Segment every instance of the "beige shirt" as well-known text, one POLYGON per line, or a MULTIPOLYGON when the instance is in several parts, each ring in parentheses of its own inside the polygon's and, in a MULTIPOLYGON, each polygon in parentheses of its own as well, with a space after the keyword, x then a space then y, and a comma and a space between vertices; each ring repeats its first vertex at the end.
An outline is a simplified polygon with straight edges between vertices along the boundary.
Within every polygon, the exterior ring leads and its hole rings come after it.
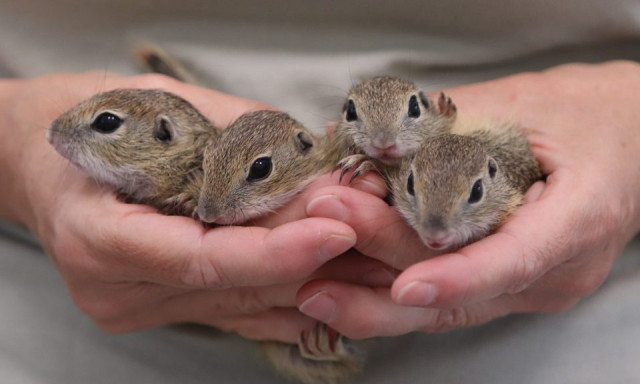
POLYGON ((366 76, 392 74, 410 78, 427 90, 435 90, 461 83, 485 79, 521 70, 538 69, 566 60, 607 59, 630 55, 631 45, 611 52, 610 41, 640 37, 640 0, 537 0, 533 1, 503 0, 472 1, 464 0, 432 1, 407 0, 393 1, 310 1, 288 0, 261 1, 241 0, 214 1, 194 0, 169 1, 133 0, 88 1, 60 0, 0 0, 0 60, 0 66, 15 76, 29 76, 58 71, 108 70, 128 74, 140 72, 129 53, 131 47, 147 41, 156 42, 194 67, 205 84, 240 96, 264 101, 289 112, 313 128, 320 127, 337 113, 344 95, 352 82, 366 76), (564 49, 559 54, 528 56, 555 47, 601 44, 578 53, 564 49))

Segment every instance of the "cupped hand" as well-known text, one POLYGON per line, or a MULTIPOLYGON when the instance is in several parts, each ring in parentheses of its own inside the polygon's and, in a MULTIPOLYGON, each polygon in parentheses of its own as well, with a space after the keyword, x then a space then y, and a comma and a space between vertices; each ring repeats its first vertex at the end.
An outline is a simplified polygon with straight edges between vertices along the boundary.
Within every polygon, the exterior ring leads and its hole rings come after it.
MULTIPOLYGON (((6 199, 0 206, 0 215, 28 227, 37 237, 58 268, 75 303, 101 327, 110 332, 127 332, 176 322, 195 322, 237 332, 247 337, 295 342, 301 330, 311 328, 314 322, 295 308, 296 291, 310 274, 340 276, 348 281, 374 284, 382 278, 388 286, 390 279, 383 264, 354 255, 332 259, 350 249, 356 240, 355 232, 347 225, 332 219, 307 217, 302 200, 294 201, 277 214, 260 221, 260 226, 205 228, 190 218, 163 216, 150 207, 119 202, 109 188, 98 186, 56 153, 45 140, 46 127, 60 114, 94 93, 115 88, 158 88, 173 92, 189 100, 218 127, 224 127, 245 111, 268 108, 262 104, 185 84, 157 75, 126 77, 102 73, 89 73, 80 75, 60 74, 25 80, 8 80, 0 83, 1 129, 5 139, 0 145, 0 170, 4 181, 0 187, 6 199)), ((325 185, 337 184, 336 177, 325 176, 310 186, 309 193, 325 185)))
POLYGON ((640 85, 640 65, 628 62, 612 62, 596 65, 569 64, 538 73, 520 74, 489 82, 459 87, 446 91, 458 105, 460 114, 485 116, 517 122, 526 129, 535 155, 548 176, 545 183, 537 183, 528 191, 525 204, 496 233, 457 251, 434 257, 393 209, 371 195, 365 202, 347 188, 330 186, 309 195, 308 213, 342 220, 356 230, 358 240, 355 248, 366 255, 403 270, 390 289, 383 287, 367 287, 343 281, 315 280, 302 287, 297 298, 300 311, 330 325, 347 336, 358 338, 401 334, 417 330, 435 332, 479 324, 510 313, 553 312, 567 309, 599 287, 608 275, 612 263, 624 246, 640 229, 640 99, 636 96, 640 85))

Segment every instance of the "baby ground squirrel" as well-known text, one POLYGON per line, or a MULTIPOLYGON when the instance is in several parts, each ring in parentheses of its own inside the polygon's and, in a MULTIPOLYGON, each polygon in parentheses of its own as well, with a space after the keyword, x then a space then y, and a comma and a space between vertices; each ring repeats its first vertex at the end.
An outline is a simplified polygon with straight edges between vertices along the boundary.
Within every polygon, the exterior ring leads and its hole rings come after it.
POLYGON ((204 148, 220 136, 220 132, 187 101, 176 95, 158 90, 118 89, 98 94, 67 111, 52 123, 47 132, 47 139, 60 154, 100 183, 113 187, 119 196, 126 201, 147 204, 155 207, 167 214, 193 216, 199 195, 203 174, 202 168, 204 148))
POLYGON ((489 121, 473 120, 453 129, 454 133, 435 136, 424 140, 414 155, 405 159, 399 168, 386 170, 386 175, 393 197, 395 206, 417 232, 425 244, 434 250, 452 250, 484 237, 494 231, 523 201, 524 194, 531 185, 542 178, 542 173, 530 147, 524 132, 509 124, 501 124, 489 121))
POLYGON ((341 176, 358 165, 350 180, 367 171, 376 168, 376 163, 382 166, 397 166, 404 157, 411 155, 425 138, 438 134, 449 132, 456 119, 457 109, 451 99, 442 92, 436 104, 432 102, 411 82, 396 77, 382 76, 365 80, 352 87, 349 91, 343 109, 343 114, 335 129, 336 142, 343 156, 338 165, 342 169, 341 176))
POLYGON ((338 154, 334 149, 333 138, 329 136, 316 136, 300 123, 285 113, 272 111, 258 111, 244 114, 224 130, 219 140, 205 150, 204 163, 204 179, 198 204, 198 217, 204 222, 220 224, 239 224, 273 211, 287 202, 308 184, 323 173, 331 171, 338 159, 338 154))

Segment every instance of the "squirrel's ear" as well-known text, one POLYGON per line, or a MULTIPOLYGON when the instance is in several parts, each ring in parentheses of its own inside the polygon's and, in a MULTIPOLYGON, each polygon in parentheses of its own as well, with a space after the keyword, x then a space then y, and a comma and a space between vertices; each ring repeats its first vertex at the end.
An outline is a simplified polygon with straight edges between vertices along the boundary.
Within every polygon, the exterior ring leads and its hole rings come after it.
POLYGON ((155 139, 160 142, 167 143, 172 141, 176 135, 176 131, 174 125, 170 119, 170 118, 164 115, 161 115, 156 118, 153 134, 155 139))
POLYGON ((313 139, 307 132, 303 131, 298 131, 294 137, 296 147, 301 154, 306 154, 310 152, 314 144, 313 139))
POLYGON ((497 172, 498 168, 498 166, 495 160, 491 157, 489 157, 488 162, 488 171, 490 178, 494 178, 497 172))
POLYGON ((429 100, 421 90, 418 94, 421 102, 426 110, 431 108, 431 104, 429 100))

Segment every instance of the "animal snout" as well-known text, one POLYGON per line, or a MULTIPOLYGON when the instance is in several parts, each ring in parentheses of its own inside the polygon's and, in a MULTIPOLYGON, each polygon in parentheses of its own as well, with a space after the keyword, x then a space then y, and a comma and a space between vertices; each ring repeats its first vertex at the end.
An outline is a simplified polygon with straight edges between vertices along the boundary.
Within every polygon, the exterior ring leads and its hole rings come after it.
POLYGON ((202 221, 208 223, 215 223, 216 217, 218 216, 216 210, 210 202, 200 202, 198 205, 197 212, 198 218, 202 221))

